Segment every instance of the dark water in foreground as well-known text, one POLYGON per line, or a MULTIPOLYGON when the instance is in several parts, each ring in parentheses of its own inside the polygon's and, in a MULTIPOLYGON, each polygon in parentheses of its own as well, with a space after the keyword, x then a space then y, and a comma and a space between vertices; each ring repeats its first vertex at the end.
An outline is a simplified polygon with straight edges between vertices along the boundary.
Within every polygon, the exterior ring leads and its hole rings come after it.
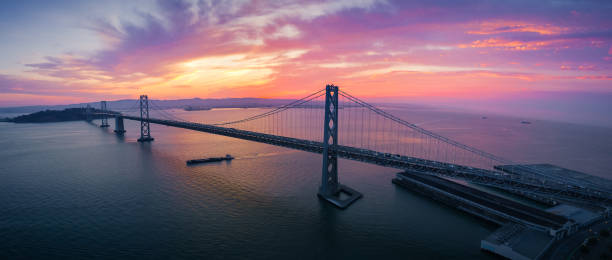
MULTIPOLYGON (((127 137, 117 138, 110 129, 102 129, 84 122, 37 124, 0 124, 0 257, 43 258, 118 258, 135 257, 158 258, 333 258, 454 258, 471 259, 492 257, 479 251, 479 242, 496 227, 392 185, 391 180, 397 170, 344 160, 340 161, 340 181, 365 195, 347 210, 341 211, 317 199, 316 193, 320 180, 321 156, 272 146, 180 129, 152 125, 152 132, 156 140, 149 144, 136 143, 137 122, 126 121, 127 137), (231 162, 186 167, 185 160, 211 156, 223 156, 228 152, 238 158, 231 162)), ((492 117, 484 122, 478 116, 425 111, 421 120, 417 114, 414 119, 425 127, 467 143, 476 143, 481 148, 521 162, 548 162, 610 178, 612 155, 612 131, 608 129, 540 121, 523 126, 514 119, 492 117)))

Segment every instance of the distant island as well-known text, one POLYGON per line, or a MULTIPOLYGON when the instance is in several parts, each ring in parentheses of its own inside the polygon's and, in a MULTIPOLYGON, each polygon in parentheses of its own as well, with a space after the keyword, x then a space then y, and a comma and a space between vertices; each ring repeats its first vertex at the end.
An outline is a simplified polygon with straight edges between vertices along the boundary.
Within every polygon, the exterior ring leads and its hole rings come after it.
POLYGON ((198 111, 209 110, 213 109, 211 107, 195 106, 185 106, 183 109, 186 111, 198 111))
MULTIPOLYGON (((39 123, 56 122, 75 121, 86 120, 86 108, 69 108, 62 110, 46 110, 25 115, 18 116, 13 118, 5 118, 0 121, 6 122, 21 123, 39 123)), ((93 113, 101 111, 97 109, 93 109, 93 113)), ((92 119, 100 118, 100 116, 92 116, 92 119)))

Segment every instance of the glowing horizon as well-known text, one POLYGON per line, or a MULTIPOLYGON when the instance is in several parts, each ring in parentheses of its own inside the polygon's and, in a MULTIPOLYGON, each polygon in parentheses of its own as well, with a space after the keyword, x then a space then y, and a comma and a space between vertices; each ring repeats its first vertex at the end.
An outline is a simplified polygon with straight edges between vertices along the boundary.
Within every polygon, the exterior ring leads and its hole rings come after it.
POLYGON ((115 1, 93 2, 75 1, 2 3, 0 31, 5 38, 0 49, 4 59, 0 63, 0 106, 71 103, 133 98, 143 93, 158 99, 242 97, 291 98, 301 97, 330 83, 334 83, 361 97, 403 99, 459 98, 480 99, 511 94, 527 95, 544 91, 567 93, 579 92, 612 93, 612 20, 609 16, 612 4, 603 2, 512 2, 508 1, 458 4, 454 1, 431 1, 427 3, 375 0, 343 1, 293 1, 281 3, 274 1, 186 1, 115 1))

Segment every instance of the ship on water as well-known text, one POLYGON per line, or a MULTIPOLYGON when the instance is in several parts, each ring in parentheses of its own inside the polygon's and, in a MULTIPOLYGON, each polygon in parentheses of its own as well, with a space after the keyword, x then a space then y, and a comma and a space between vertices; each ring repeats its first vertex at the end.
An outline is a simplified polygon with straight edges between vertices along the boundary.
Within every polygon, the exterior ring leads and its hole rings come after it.
POLYGON ((229 161, 235 158, 230 155, 231 154, 226 154, 226 156, 224 157, 215 157, 199 159, 194 159, 186 161, 187 164, 189 165, 193 164, 206 163, 224 161, 229 161))

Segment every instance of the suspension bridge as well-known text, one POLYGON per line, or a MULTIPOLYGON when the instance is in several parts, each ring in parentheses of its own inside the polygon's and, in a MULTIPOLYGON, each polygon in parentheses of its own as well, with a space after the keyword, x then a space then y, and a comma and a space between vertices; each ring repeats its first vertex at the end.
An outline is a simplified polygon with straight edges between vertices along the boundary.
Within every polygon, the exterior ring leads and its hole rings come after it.
POLYGON ((88 106, 88 121, 95 114, 101 118, 101 127, 109 127, 108 118, 115 118, 115 133, 125 134, 123 119, 140 121, 140 142, 154 141, 150 129, 150 123, 181 128, 322 154, 321 183, 318 192, 319 197, 341 208, 345 208, 362 196, 359 192, 339 182, 338 169, 338 157, 403 170, 414 173, 455 179, 486 186, 540 200, 553 201, 563 201, 607 207, 612 206, 612 190, 608 186, 582 179, 561 177, 549 174, 537 168, 518 164, 427 130, 366 102, 332 85, 326 87, 307 96, 284 105, 242 119, 224 122, 207 122, 200 119, 185 119, 166 111, 163 106, 158 106, 145 95, 141 95, 135 107, 136 115, 108 110, 105 100, 101 102, 101 111, 95 113, 88 106), (156 117, 149 116, 155 110, 156 117))

